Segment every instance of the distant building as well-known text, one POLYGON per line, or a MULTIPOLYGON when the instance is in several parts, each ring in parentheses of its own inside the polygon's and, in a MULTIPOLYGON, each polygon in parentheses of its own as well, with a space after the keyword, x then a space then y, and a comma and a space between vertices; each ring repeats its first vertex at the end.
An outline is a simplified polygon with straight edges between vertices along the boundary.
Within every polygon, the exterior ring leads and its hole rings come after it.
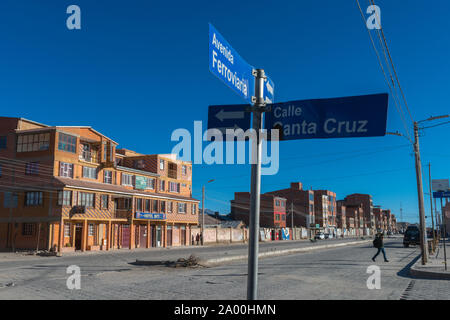
POLYGON ((345 202, 342 200, 338 200, 340 201, 336 201, 336 208, 337 210, 336 215, 336 220, 337 228, 341 229, 343 233, 344 232, 347 230, 348 230, 347 223, 346 209, 345 202))
MULTIPOLYGON (((272 194, 261 194, 260 203, 260 227, 271 228, 282 228, 286 227, 286 199, 272 194)), ((231 202, 231 216, 233 220, 239 220, 243 221, 245 225, 249 226, 250 204, 250 192, 235 192, 235 198, 231 202)))
POLYGON ((314 199, 315 219, 315 223, 320 225, 323 229, 325 233, 336 234, 336 193, 328 190, 314 190, 314 199))
POLYGON ((346 205, 346 216, 348 224, 347 225, 349 228, 349 224, 353 226, 354 230, 353 235, 360 236, 365 235, 365 233, 364 212, 361 204, 357 205, 346 205))
POLYGON ((293 218, 294 226, 295 227, 315 228, 314 201, 314 191, 310 190, 303 190, 302 183, 298 182, 293 182, 290 184, 290 188, 272 191, 265 194, 270 194, 285 198, 286 200, 286 207, 287 225, 291 228, 292 210, 294 213, 293 218))
POLYGON ((351 205, 352 206, 357 206, 361 205, 363 212, 364 217, 363 218, 363 222, 364 228, 368 230, 363 230, 365 235, 374 234, 376 229, 376 225, 375 218, 373 212, 373 205, 372 196, 367 194, 352 194, 345 197, 345 202, 347 206, 351 205))

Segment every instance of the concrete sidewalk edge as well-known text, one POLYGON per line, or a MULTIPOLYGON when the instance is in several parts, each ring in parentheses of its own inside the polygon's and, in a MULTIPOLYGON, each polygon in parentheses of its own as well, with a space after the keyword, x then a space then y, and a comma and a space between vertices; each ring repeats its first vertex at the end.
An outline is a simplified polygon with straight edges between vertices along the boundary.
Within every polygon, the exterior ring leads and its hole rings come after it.
POLYGON ((419 265, 421 265, 421 258, 419 258, 413 265, 410 269, 410 274, 411 276, 428 278, 444 280, 450 280, 450 272, 440 271, 423 270, 418 268, 419 265))
MULTIPOLYGON (((261 253, 259 253, 258 257, 261 258, 276 256, 295 254, 297 253, 306 252, 323 249, 340 247, 345 246, 365 243, 373 240, 358 240, 360 241, 355 241, 336 244, 321 245, 308 247, 304 248, 299 248, 279 250, 275 250, 261 253)), ((207 266, 212 266, 217 265, 223 263, 247 259, 249 255, 245 254, 246 255, 238 255, 219 258, 212 259, 200 260, 200 264, 207 266)))

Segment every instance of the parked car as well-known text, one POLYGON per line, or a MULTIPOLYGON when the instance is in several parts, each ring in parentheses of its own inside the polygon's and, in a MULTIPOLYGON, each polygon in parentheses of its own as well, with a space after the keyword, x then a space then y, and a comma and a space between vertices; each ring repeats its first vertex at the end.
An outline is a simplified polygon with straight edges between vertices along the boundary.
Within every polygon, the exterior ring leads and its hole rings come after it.
POLYGON ((315 239, 323 239, 321 240, 325 239, 325 234, 323 232, 319 232, 315 235, 315 239))
POLYGON ((407 230, 405 231, 403 240, 403 244, 405 248, 409 247, 409 245, 419 245, 420 243, 420 231, 418 227, 416 226, 408 226, 407 230))

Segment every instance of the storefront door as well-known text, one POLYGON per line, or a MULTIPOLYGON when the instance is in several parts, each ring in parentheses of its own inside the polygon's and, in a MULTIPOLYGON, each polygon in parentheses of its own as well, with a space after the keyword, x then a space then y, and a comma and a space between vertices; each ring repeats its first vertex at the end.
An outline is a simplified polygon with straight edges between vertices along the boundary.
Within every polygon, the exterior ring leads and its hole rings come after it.
POLYGON ((82 240, 83 228, 81 224, 77 224, 75 230, 75 250, 81 250, 82 242, 82 240))

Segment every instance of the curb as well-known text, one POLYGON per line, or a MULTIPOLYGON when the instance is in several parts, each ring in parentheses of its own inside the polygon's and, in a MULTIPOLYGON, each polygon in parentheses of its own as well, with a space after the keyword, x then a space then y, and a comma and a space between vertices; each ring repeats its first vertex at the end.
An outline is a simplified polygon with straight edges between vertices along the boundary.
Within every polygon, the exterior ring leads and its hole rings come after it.
POLYGON ((427 278, 436 279, 446 280, 450 280, 450 272, 429 271, 417 269, 416 265, 422 262, 419 258, 415 264, 410 268, 410 274, 411 276, 427 278))
MULTIPOLYGON (((274 256, 287 255, 304 252, 306 252, 323 249, 340 247, 364 243, 366 242, 370 242, 373 240, 361 240, 359 241, 355 241, 343 243, 313 246, 304 248, 287 249, 283 250, 277 250, 260 253, 258 254, 258 258, 270 257, 274 256)), ((223 263, 240 260, 247 259, 249 255, 245 254, 246 255, 239 255, 227 257, 213 259, 201 260, 201 263, 206 266, 211 266, 223 263)))

